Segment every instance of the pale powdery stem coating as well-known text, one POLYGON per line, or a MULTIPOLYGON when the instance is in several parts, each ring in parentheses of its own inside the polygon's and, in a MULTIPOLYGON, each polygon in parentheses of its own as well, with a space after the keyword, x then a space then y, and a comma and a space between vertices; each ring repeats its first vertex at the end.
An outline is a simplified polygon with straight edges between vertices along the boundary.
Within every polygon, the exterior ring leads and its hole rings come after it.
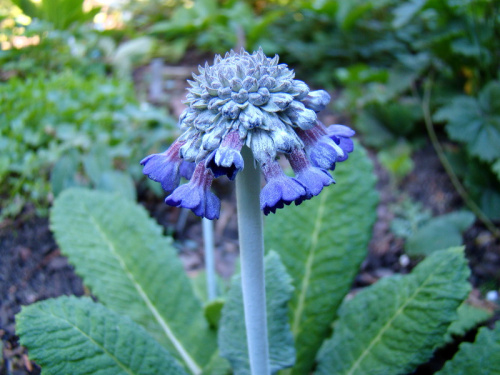
POLYGON ((260 194, 260 207, 266 215, 293 202, 297 204, 319 194, 323 188, 334 182, 328 171, 334 169, 337 162, 344 161, 353 150, 353 130, 343 125, 324 126, 317 118, 317 113, 324 109, 330 100, 329 94, 323 90, 311 91, 305 83, 295 79, 295 73, 284 64, 278 64, 278 56, 268 59, 261 50, 250 54, 243 50, 238 53, 232 51, 223 57, 216 55, 213 65, 199 66, 199 74, 194 74, 185 103, 187 107, 180 117, 179 124, 183 133, 164 153, 151 155, 142 160, 144 174, 161 183, 164 190, 171 194, 165 199, 168 204, 188 208, 201 217, 214 218, 219 217, 220 201, 210 191, 210 185, 214 177, 226 176, 233 181, 245 166, 241 153, 243 147, 249 147, 257 164, 261 167, 267 182, 260 194), (295 177, 286 177, 277 161, 280 154, 286 155, 295 173, 295 177), (192 174, 192 179, 188 184, 179 186, 181 176, 189 179, 192 174))

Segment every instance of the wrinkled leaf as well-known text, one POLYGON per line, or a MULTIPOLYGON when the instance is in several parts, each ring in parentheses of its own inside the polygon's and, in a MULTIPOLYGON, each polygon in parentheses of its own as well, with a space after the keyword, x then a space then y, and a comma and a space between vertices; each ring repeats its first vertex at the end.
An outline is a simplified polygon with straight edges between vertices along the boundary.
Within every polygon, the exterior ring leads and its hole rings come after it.
POLYGON ((469 302, 465 302, 457 309, 457 319, 453 321, 449 327, 445 337, 445 342, 448 343, 453 341, 453 336, 457 336, 457 337, 465 335, 468 331, 487 320, 492 316, 492 312, 483 308, 477 307, 468 303, 469 302))
POLYGON ((465 143, 470 154, 476 156, 485 161, 490 161, 500 158, 500 121, 500 106, 498 103, 498 97, 500 97, 500 82, 492 81, 480 93, 478 99, 472 97, 462 96, 458 96, 452 99, 450 104, 439 109, 434 116, 435 121, 448 121, 446 129, 451 139, 465 143))
POLYGON ((90 298, 62 297, 44 301, 23 308, 20 314, 16 315, 16 330, 21 339, 21 344, 28 348, 30 357, 42 367, 43 374, 102 375, 155 375, 159 374, 186 375, 186 373, 173 357, 142 328, 127 317, 120 315, 98 303, 94 303, 90 298))
POLYGON ((417 266, 410 275, 389 277, 379 280, 376 284, 361 291, 352 299, 344 302, 339 311, 339 319, 335 324, 333 337, 324 344, 318 356, 318 375, 344 374, 355 375, 392 375, 409 373, 418 365, 428 360, 432 355, 435 348, 443 343, 445 334, 450 324, 457 316, 456 310, 468 294, 470 287, 467 281, 469 272, 462 248, 452 248, 434 253, 417 266))
POLYGON ((332 323, 336 316, 336 311, 345 295, 349 290, 361 263, 365 257, 376 215, 376 206, 378 202, 378 195, 375 189, 375 178, 372 164, 362 147, 356 143, 355 149, 347 161, 338 164, 334 174, 337 184, 326 188, 316 197, 297 206, 290 206, 265 219, 265 233, 266 249, 277 251, 292 278, 295 289, 291 303, 291 325, 297 352, 297 361, 291 373, 299 375, 306 374, 312 367, 316 353, 324 339, 330 335, 332 323))
POLYGON ((133 320, 142 325, 177 358, 194 371, 199 371, 209 360, 215 350, 215 334, 210 330, 204 317, 201 303, 196 296, 170 241, 162 235, 163 229, 153 221, 142 207, 119 195, 82 189, 69 189, 62 193, 55 202, 51 215, 51 226, 61 250, 75 267, 77 272, 103 304, 121 314, 130 316, 133 320))
POLYGON ((474 343, 465 342, 461 344, 459 350, 452 360, 446 362, 442 370, 436 373, 436 375, 453 375, 490 374, 492 375, 500 373, 500 324, 497 323, 495 329, 491 330, 486 327, 481 328, 474 343))

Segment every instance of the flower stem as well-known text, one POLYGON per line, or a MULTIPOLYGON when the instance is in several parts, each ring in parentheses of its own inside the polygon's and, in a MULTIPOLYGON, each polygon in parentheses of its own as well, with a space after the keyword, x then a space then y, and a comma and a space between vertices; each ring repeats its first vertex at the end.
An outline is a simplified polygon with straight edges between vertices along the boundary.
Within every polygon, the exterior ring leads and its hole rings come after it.
POLYGON ((244 311, 251 375, 269 375, 269 357, 266 308, 264 265, 263 221, 260 209, 260 169, 255 167, 253 156, 249 148, 243 146, 242 153, 245 167, 237 176, 236 183, 239 241, 240 245, 241 273, 244 311))
POLYGON ((213 224, 212 220, 203 217, 202 221, 205 255, 205 263, 206 273, 207 289, 208 301, 211 301, 215 299, 217 295, 216 290, 215 266, 214 255, 214 231, 213 224))

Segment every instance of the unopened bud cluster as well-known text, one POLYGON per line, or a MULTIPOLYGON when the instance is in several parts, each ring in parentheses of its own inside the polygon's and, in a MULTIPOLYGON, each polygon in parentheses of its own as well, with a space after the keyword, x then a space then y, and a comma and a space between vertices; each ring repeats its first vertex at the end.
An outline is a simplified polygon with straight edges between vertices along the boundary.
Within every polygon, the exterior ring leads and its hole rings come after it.
POLYGON ((199 74, 193 74, 186 102, 187 107, 180 117, 179 124, 183 133, 164 153, 151 155, 142 160, 144 174, 161 183, 164 190, 171 194, 165 199, 167 204, 188 208, 199 216, 211 219, 218 218, 220 209, 220 200, 209 190, 213 179, 224 175, 233 180, 245 166, 240 151, 245 146, 250 148, 267 181, 260 194, 261 208, 266 215, 293 202, 297 204, 319 194, 324 187, 334 182, 328 170, 334 170, 336 162, 344 161, 353 150, 352 136, 355 132, 344 125, 333 125, 326 127, 318 120, 317 113, 324 109, 330 100, 329 94, 323 90, 311 91, 303 81, 294 79, 295 74, 287 65, 278 63, 278 56, 269 58, 260 50, 251 54, 245 51, 227 53, 224 57, 216 56, 213 65, 199 66, 199 74), (284 174, 277 160, 279 154, 285 154, 296 176, 290 178, 284 174), (186 184, 179 186, 181 176, 191 180, 186 184))

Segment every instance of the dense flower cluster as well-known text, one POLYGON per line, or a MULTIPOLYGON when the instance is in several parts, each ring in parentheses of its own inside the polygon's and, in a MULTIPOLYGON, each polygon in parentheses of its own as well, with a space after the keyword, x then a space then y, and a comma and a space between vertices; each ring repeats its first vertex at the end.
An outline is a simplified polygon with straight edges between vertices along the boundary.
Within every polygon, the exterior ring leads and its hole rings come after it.
POLYGON ((278 63, 278 56, 269 58, 260 50, 251 54, 245 51, 227 53, 224 58, 216 55, 213 66, 199 67, 199 75, 193 74, 194 81, 188 81, 191 87, 186 100, 187 107, 180 117, 179 122, 183 134, 163 153, 151 155, 142 160, 143 172, 152 179, 161 183, 164 190, 171 193, 166 199, 167 204, 191 209, 196 215, 210 219, 219 218, 220 200, 209 190, 213 179, 224 175, 233 180, 245 166, 240 152, 243 146, 249 146, 267 181, 260 194, 261 208, 266 215, 293 202, 297 204, 319 194, 323 188, 335 182, 327 170, 334 170, 336 162, 344 161, 353 150, 353 143, 350 138, 355 132, 344 125, 333 125, 326 127, 318 120, 317 113, 324 109, 330 100, 329 94, 323 90, 311 91, 304 82, 294 79, 294 72, 285 65, 278 63), (286 176, 277 160, 278 154, 285 154, 295 174, 295 178, 286 176), (180 176, 190 179, 189 183, 179 186, 180 176))

